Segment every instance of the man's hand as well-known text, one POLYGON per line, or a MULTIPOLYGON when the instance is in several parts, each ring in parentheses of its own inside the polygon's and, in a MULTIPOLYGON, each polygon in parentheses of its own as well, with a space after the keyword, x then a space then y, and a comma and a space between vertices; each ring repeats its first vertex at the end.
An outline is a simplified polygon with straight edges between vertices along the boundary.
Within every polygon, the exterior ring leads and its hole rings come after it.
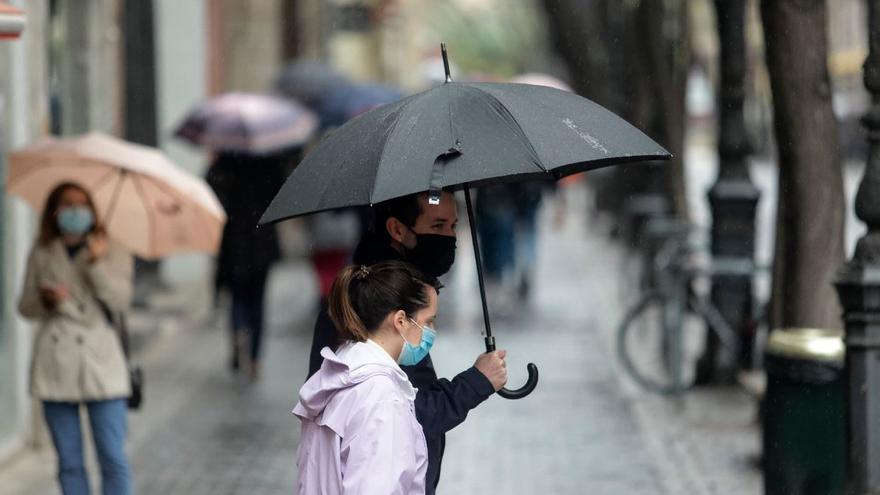
POLYGON ((498 350, 490 353, 485 353, 479 356, 474 365, 490 382, 496 392, 503 388, 507 382, 508 378, 505 361, 506 351, 502 350, 498 350))

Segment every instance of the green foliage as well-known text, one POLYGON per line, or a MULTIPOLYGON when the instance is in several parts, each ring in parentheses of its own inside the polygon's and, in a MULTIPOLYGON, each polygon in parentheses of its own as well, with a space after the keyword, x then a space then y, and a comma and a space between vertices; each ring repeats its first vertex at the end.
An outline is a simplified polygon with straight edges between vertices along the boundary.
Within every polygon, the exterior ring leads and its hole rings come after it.
POLYGON ((434 2, 429 5, 431 26, 442 40, 447 41, 455 64, 466 73, 482 73, 507 78, 525 71, 543 69, 548 52, 546 26, 542 13, 532 1, 520 0, 490 0, 487 7, 463 9, 453 1, 434 2))

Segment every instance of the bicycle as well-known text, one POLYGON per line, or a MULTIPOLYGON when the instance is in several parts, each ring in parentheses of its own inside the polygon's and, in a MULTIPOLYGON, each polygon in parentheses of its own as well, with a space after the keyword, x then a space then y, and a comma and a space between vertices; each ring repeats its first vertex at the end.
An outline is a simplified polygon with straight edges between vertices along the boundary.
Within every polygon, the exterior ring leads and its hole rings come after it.
MULTIPOLYGON (((647 390, 666 395, 679 394, 689 387, 694 377, 686 375, 692 371, 685 366, 690 360, 688 344, 695 344, 696 337, 705 335, 704 327, 708 326, 731 356, 738 356, 739 345, 736 333, 710 299, 707 286, 715 275, 754 273, 756 268, 752 262, 700 264, 700 251, 692 241, 693 227, 681 222, 665 220, 666 224, 655 233, 653 246, 649 242, 649 260, 642 282, 644 294, 626 313, 617 330, 617 352, 624 369, 635 382, 647 390)), ((757 321, 753 313, 752 320, 757 321)))

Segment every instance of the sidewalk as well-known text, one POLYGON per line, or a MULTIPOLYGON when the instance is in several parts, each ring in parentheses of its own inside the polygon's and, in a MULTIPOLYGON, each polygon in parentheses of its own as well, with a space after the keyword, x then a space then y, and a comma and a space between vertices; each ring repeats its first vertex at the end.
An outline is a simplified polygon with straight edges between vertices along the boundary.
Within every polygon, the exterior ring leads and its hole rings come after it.
MULTIPOLYGON (((146 382, 144 407, 131 415, 129 450, 134 471, 135 493, 168 495, 237 494, 273 494, 291 491, 295 485, 295 452, 299 427, 289 413, 307 367, 309 335, 297 331, 305 326, 303 318, 311 319, 312 309, 299 302, 311 300, 311 272, 303 265, 292 263, 279 266, 270 279, 270 305, 275 309, 265 341, 265 367, 262 379, 254 384, 243 376, 233 375, 228 368, 228 334, 208 319, 193 319, 200 314, 180 311, 194 302, 196 309, 203 294, 160 294, 150 307, 161 308, 152 327, 138 322, 142 351, 135 359, 144 369, 146 382), (181 297, 187 299, 186 304, 173 300, 181 297)), ((27 451, 0 469, 0 495, 39 495, 59 493, 55 482, 56 463, 51 445, 39 451, 27 451)), ((89 469, 92 476, 98 472, 92 449, 88 446, 89 469)), ((97 493, 98 481, 93 477, 92 490, 97 493)), ((146 315, 135 315, 137 320, 146 315)))
MULTIPOLYGON (((493 329, 499 348, 507 349, 511 389, 525 383, 525 363, 534 362, 542 373, 538 387, 529 397, 515 402, 494 397, 470 415, 468 420, 449 435, 440 493, 463 494, 507 493, 686 494, 752 495, 762 493, 760 473, 750 465, 759 451, 755 401, 738 389, 702 389, 688 392, 680 401, 646 394, 629 381, 617 364, 613 336, 629 298, 621 268, 628 263, 627 254, 588 225, 582 215, 574 215, 562 230, 553 231, 549 220, 543 223, 535 304, 515 320, 495 319, 493 329)), ((461 348, 480 349, 481 318, 475 301, 473 260, 466 250, 460 250, 457 278, 450 292, 459 294, 455 323, 437 325, 456 329, 455 335, 443 334, 432 353, 439 373, 450 375, 468 365, 469 357, 461 353, 461 348)), ((569 205, 570 211, 586 211, 586 203, 569 205)), ((462 237, 459 245, 470 246, 470 240, 462 237)))
MULTIPOLYGON (((537 390, 524 400, 510 401, 494 396, 471 413, 467 421, 449 434, 439 494, 708 494, 741 495, 761 493, 759 473, 748 465, 759 449, 753 401, 737 389, 696 390, 679 401, 647 395, 627 381, 617 366, 612 337, 623 309, 621 270, 627 255, 585 224, 586 204, 571 204, 572 217, 561 231, 546 222, 540 236, 539 276, 534 291, 537 300, 517 316, 494 315, 493 328, 500 348, 507 349, 511 389, 525 382, 527 361, 536 363, 541 373, 537 390)), ((170 330, 140 358, 147 380, 145 409, 131 415, 131 453, 138 495, 262 494, 295 492, 295 452, 300 424, 289 413, 305 375, 314 314, 314 287, 309 268, 290 262, 273 273, 269 291, 271 318, 262 379, 254 384, 227 371, 227 334, 214 323, 170 330)), ((470 366, 482 350, 481 319, 469 236, 461 236, 455 271, 442 293, 437 342, 432 354, 439 375, 449 377, 470 366)), ((44 451, 0 468, 0 494, 31 495, 55 493, 53 453, 44 451)))

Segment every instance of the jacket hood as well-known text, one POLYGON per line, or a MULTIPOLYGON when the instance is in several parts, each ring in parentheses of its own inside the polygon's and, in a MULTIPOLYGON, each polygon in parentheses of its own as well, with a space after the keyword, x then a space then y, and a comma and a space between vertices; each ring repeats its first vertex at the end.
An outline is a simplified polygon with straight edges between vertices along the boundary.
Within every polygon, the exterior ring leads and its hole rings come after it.
POLYGON ((292 412, 297 416, 305 419, 316 420, 325 413, 331 400, 338 394, 376 376, 387 376, 397 384, 404 396, 410 400, 414 400, 415 392, 406 375, 388 354, 377 344, 371 341, 344 344, 335 352, 326 346, 321 352, 324 361, 320 369, 301 388, 298 402, 292 412))

